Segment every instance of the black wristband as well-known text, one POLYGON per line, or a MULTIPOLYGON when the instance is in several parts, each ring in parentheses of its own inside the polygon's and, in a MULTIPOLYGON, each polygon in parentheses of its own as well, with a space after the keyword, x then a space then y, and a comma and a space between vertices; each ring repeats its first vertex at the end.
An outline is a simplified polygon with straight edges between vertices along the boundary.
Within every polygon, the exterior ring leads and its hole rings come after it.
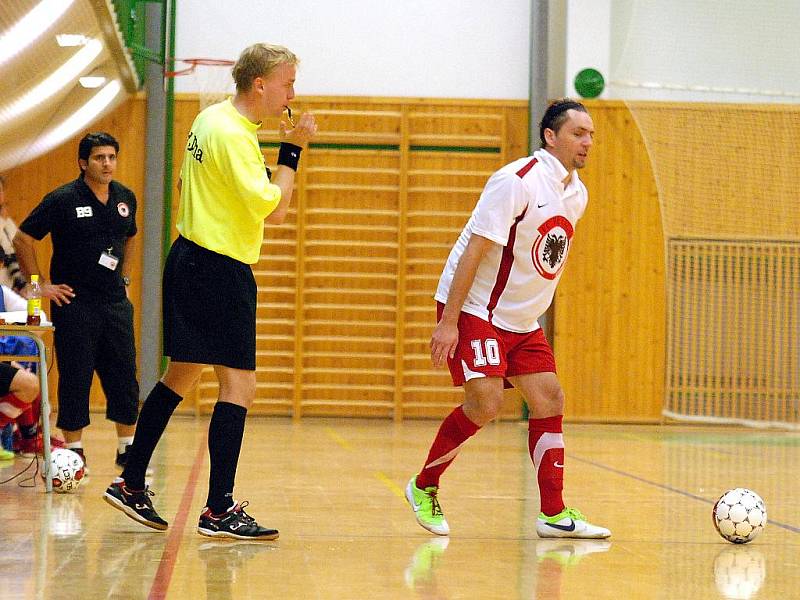
POLYGON ((279 149, 277 164, 280 165, 284 165, 296 171, 297 171, 299 161, 302 148, 293 144, 285 142, 281 142, 279 149))

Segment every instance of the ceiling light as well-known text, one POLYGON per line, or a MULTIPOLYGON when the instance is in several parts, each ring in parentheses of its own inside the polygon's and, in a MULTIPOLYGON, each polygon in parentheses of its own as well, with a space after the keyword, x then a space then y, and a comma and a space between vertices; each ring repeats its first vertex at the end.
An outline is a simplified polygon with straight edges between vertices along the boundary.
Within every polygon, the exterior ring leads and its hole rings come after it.
POLYGON ((71 47, 84 45, 91 39, 86 36, 82 34, 57 34, 56 38, 58 45, 62 47, 71 47))
POLYGON ((43 0, 9 29, 0 36, 0 66, 19 53, 38 38, 54 24, 66 11, 75 0, 43 0))
POLYGON ((122 90, 122 86, 119 80, 114 79, 105 86, 86 103, 65 119, 61 123, 32 140, 26 139, 19 145, 4 150, 0 157, 0 171, 8 169, 41 155, 53 149, 79 132, 96 119, 112 103, 122 90))
POLYGON ((108 79, 98 71, 93 71, 90 75, 79 77, 79 82, 82 87, 90 89, 98 88, 102 86, 108 79))
POLYGON ((121 83, 115 79, 110 82, 98 92, 86 103, 56 127, 39 138, 33 145, 40 152, 44 152, 60 144, 71 137, 90 123, 112 102, 122 89, 121 83))
POLYGON ((11 121, 45 101, 78 78, 101 52, 103 48, 103 43, 96 39, 92 39, 66 62, 38 84, 28 90, 25 94, 9 103, 6 107, 0 106, 0 124, 11 121))

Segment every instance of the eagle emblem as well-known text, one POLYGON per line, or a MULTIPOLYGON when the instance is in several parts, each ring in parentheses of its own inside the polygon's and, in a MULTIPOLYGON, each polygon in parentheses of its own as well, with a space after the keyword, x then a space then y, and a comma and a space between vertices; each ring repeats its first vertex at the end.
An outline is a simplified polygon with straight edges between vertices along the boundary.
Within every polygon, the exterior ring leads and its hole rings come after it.
POLYGON ((558 215, 550 218, 537 228, 539 236, 534 242, 531 253, 534 267, 539 274, 546 279, 554 280, 558 275, 565 263, 569 249, 571 239, 574 233, 573 225, 567 218, 558 215))
POLYGON ((562 261, 567 242, 567 239, 565 235, 558 235, 550 232, 545 239, 542 257, 545 262, 553 269, 562 261))

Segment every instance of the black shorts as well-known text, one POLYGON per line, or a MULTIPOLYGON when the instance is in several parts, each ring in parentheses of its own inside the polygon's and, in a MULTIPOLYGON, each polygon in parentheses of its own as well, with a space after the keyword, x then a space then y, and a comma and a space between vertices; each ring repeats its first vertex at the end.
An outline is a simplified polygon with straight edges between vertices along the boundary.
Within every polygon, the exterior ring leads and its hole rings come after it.
POLYGON ((12 381, 18 370, 17 368, 7 363, 0 363, 0 397, 8 394, 9 393, 12 381))
POLYGON ((98 376, 107 401, 106 415, 109 420, 125 425, 135 425, 138 416, 139 388, 136 378, 136 355, 133 322, 133 306, 127 298, 116 301, 86 299, 78 294, 70 303, 59 306, 51 303, 51 316, 54 326, 54 348, 59 371, 58 400, 59 405, 57 426, 68 431, 75 431, 89 425, 89 396, 94 373, 98 376))
POLYGON ((212 365, 219 365, 246 370, 255 370, 255 333, 257 289, 251 266, 230 257, 213 252, 179 236, 172 245, 165 266, 163 280, 164 354, 174 361, 212 365))

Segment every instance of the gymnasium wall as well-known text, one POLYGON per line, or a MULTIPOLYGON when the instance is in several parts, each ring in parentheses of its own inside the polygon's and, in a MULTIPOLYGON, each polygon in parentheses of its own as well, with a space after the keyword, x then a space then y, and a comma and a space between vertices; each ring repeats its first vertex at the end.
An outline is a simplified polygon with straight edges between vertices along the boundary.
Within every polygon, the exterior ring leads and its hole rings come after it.
MULTIPOLYGON (((332 3, 297 0, 289 8, 274 1, 231 0, 224 3, 209 3, 202 0, 181 0, 177 7, 176 56, 235 58, 244 46, 257 41, 273 41, 293 48, 303 60, 297 91, 305 95, 339 95, 528 99, 531 0, 496 0, 489 5, 481 0, 441 0, 437 2, 377 0, 348 0, 332 3)), ((598 67, 608 82, 602 99, 624 99, 753 103, 796 102, 800 94, 800 56, 794 49, 800 5, 796 0, 698 2, 694 0, 548 0, 548 97, 574 95, 573 78, 579 68, 598 67)), ((197 92, 203 83, 186 79, 178 81, 179 92, 197 92)))
MULTIPOLYGON (((322 135, 304 157, 295 202, 301 209, 286 226, 270 229, 257 275, 259 279, 259 413, 289 415, 340 414, 400 418, 443 414, 458 399, 445 373, 429 370, 425 348, 432 323, 431 297, 442 263, 489 173, 507 160, 527 153, 529 0, 500 0, 488 11, 480 0, 432 3, 351 0, 333 4, 297 0, 288 11, 263 10, 276 4, 235 1, 222 5, 183 0, 178 5, 177 55, 234 58, 246 44, 266 39, 291 46, 303 59, 298 80, 298 108, 312 108, 322 120, 322 135)), ((665 247, 656 181, 666 182, 664 161, 652 166, 648 154, 671 147, 686 124, 686 105, 712 112, 720 126, 710 141, 702 125, 691 135, 708 146, 741 148, 743 155, 759 155, 724 126, 747 114, 771 113, 790 124, 774 131, 792 143, 796 110, 790 107, 691 104, 714 90, 734 86, 723 94, 727 100, 752 101, 765 89, 779 89, 779 100, 796 101, 796 54, 787 53, 775 28, 788 27, 798 3, 783 0, 758 9, 736 1, 711 9, 687 0, 669 4, 603 0, 611 5, 609 96, 641 98, 642 83, 657 81, 665 97, 685 102, 634 108, 613 100, 589 102, 598 133, 589 166, 581 174, 590 190, 590 202, 556 298, 554 342, 570 418, 583 420, 658 421, 665 396, 666 328, 665 247), (776 43, 737 44, 744 23, 750 39, 780 40, 776 43), (653 130, 665 132, 660 146, 653 143, 653 130), (661 18, 666 12, 677 20, 673 27, 661 18), (639 127, 648 135, 646 149, 639 127)), ((49 154, 6 174, 10 213, 19 222, 47 191, 75 177, 77 137, 49 154)), ((144 99, 137 95, 94 126, 115 133, 122 145, 117 178, 143 197, 144 99)), ((176 103, 174 147, 176 178, 185 135, 197 110, 196 97, 181 95, 176 103)), ((551 26, 550 80, 570 85, 557 75, 560 63, 579 40, 565 39, 562 28, 551 26)), ((694 186, 672 190, 667 186, 661 193, 676 191, 681 204, 667 206, 666 222, 681 224, 682 206, 707 206, 709 200, 694 186)), ((760 183, 774 178, 746 178, 754 187, 719 196, 715 214, 740 206, 742 197, 761 199, 760 183)), ((205 412, 214 396, 213 378, 205 376, 196 396, 187 401, 184 410, 205 412)), ((553 22, 579 18, 581 0, 552 0, 550 11, 553 22)), ((201 91, 212 83, 199 78, 177 79, 178 91, 201 91)), ((780 227, 796 233, 796 209, 776 213, 780 227)), ((262 140, 269 163, 275 160, 275 139, 268 123, 262 140)), ((692 181, 706 182, 706 162, 692 160, 692 181)), ((131 291, 137 308, 142 291, 136 276, 131 291)), ((39 246, 39 264, 49 261, 47 241, 39 246)), ((517 413, 518 402, 510 397, 506 416, 517 413)), ((102 406, 102 394, 96 385, 92 404, 102 406)), ((764 130, 753 120, 754 136, 764 130)), ((138 273, 140 249, 133 258, 138 273)))
MULTIPOLYGON (((298 99, 297 108, 314 110, 321 124, 321 134, 304 156, 293 203, 296 208, 286 225, 267 228, 262 261, 254 268, 259 285, 257 413, 300 416, 321 415, 375 416, 395 419, 443 415, 460 400, 445 371, 431 370, 427 346, 434 319, 432 295, 444 260, 490 173, 510 159, 527 154, 527 103, 520 101, 481 101, 381 98, 310 97, 298 99)), ((589 104, 598 131, 590 164, 581 174, 590 190, 590 205, 577 230, 575 244, 558 292, 554 343, 571 419, 648 421, 658 419, 663 399, 664 326, 663 245, 654 180, 636 125, 623 103, 595 102, 589 104)), ((77 138, 50 155, 9 172, 7 186, 12 214, 19 222, 47 191, 75 176, 77 138)), ((144 98, 129 101, 95 127, 113 132, 122 143, 117 177, 142 197, 144 98)), ((174 176, 178 176, 184 140, 197 109, 197 98, 182 95, 176 102, 174 176)), ((207 413, 216 394, 214 376, 207 372, 195 396, 183 403, 184 411, 207 413)), ((266 123, 261 141, 269 164, 276 159, 274 124, 266 123)), ((518 416, 520 401, 510 392, 504 416, 518 416)), ((142 291, 136 275, 130 292, 138 309, 142 291)), ((40 265, 49 259, 47 240, 39 246, 40 265)), ((104 400, 96 385, 92 404, 99 408, 104 400)), ((134 258, 135 275, 141 261, 140 249, 134 258)))
MULTIPOLYGON (((244 47, 257 42, 279 43, 291 49, 302 59, 296 89, 301 95, 396 96, 450 98, 527 99, 529 83, 528 65, 530 17, 530 0, 493 0, 489 5, 483 0, 442 0, 435 2, 420 0, 347 0, 336 2, 297 0, 289 5, 276 2, 255 2, 244 0, 211 3, 198 0, 181 0, 177 4, 176 27, 176 56, 235 59, 244 47)), ((185 77, 177 81, 177 92, 197 92, 202 84, 185 77)))
POLYGON ((560 377, 567 397, 567 416, 578 419, 623 422, 659 421, 664 396, 665 314, 664 242, 656 183, 646 148, 636 123, 625 104, 617 101, 587 102, 596 128, 595 142, 587 166, 580 174, 589 191, 590 199, 583 219, 579 222, 564 275, 557 290, 555 301, 554 345, 560 377))

